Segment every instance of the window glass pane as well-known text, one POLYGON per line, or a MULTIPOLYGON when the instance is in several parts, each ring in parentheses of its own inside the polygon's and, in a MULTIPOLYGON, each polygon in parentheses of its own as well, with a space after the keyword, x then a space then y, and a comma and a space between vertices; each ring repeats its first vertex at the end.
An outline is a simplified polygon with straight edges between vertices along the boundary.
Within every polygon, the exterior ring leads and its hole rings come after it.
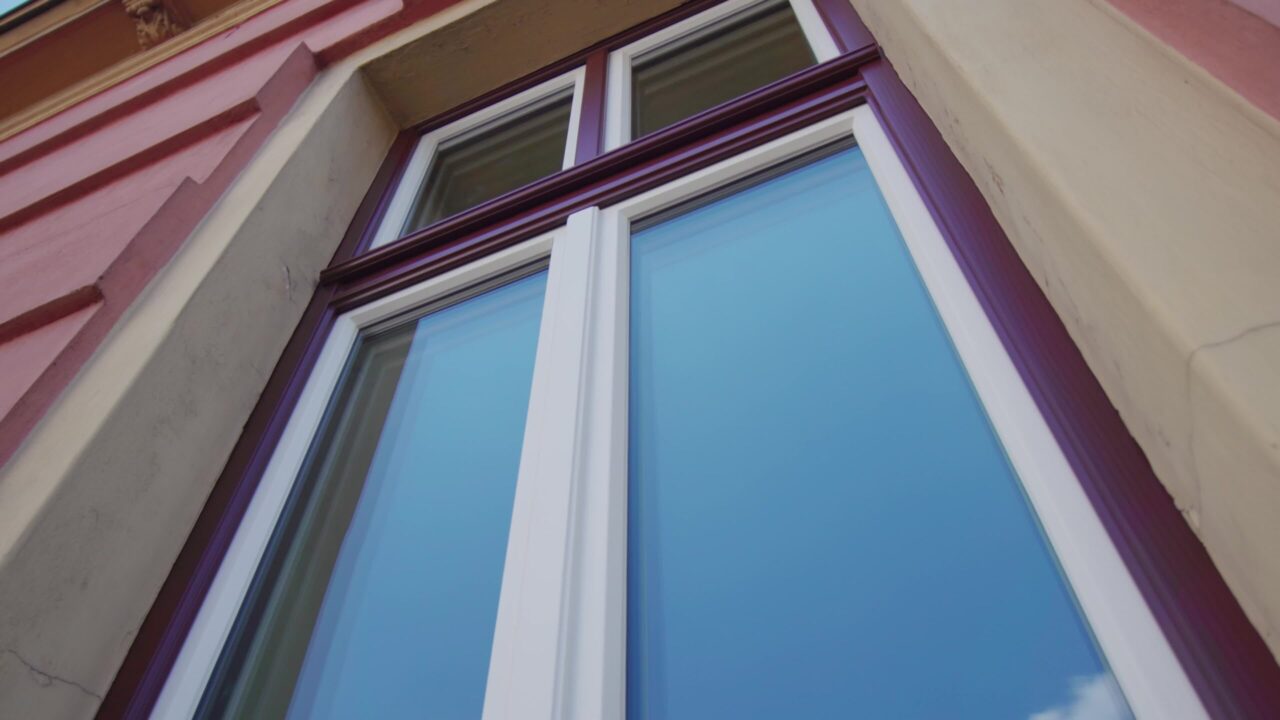
POLYGON ((788 3, 776 2, 726 19, 668 47, 662 47, 636 58, 633 64, 632 91, 632 136, 638 138, 784 77, 815 63, 815 58, 788 3))
POLYGON ((407 233, 470 208, 554 173, 562 169, 572 104, 572 91, 565 91, 516 117, 444 142, 435 153, 420 196, 403 231, 407 233))
POLYGON ((545 283, 543 271, 450 306, 363 343, 313 449, 201 707, 200 716, 272 718, 442 717, 478 718, 482 708, 545 283))
POLYGON ((689 718, 990 718, 1079 717, 1072 705, 1113 719, 1130 713, 1082 617, 858 149, 846 147, 634 232, 632 250, 627 703, 631 720, 689 718))

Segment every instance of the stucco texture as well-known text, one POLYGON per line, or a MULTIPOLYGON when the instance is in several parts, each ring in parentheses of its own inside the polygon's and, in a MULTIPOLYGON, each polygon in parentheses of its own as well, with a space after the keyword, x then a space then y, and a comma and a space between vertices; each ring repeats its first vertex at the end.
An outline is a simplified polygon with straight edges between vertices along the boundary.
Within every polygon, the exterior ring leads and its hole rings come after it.
POLYGON ((1280 650, 1280 461, 1280 125, 1197 66, 1169 49, 1103 0, 990 0, 978 4, 942 0, 852 1, 900 74, 980 187, 1010 239, 1056 309, 1136 439, 1273 652, 1280 650))

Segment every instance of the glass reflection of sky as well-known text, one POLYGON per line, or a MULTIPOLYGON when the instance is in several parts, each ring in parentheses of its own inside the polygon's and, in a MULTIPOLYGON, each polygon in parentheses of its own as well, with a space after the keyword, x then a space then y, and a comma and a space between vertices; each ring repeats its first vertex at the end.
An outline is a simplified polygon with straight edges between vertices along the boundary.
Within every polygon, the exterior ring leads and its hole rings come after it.
POLYGON ((634 234, 632 255, 631 398, 629 525, 628 715, 631 720, 702 718, 1009 718, 1047 720, 1128 718, 1130 714, 1056 564, 858 149, 849 148, 634 234))
POLYGON ((415 336, 358 505, 327 590, 288 714, 289 718, 478 718, 482 709, 546 280, 543 271, 419 319, 415 336))
POLYGON ((30 2, 32 0, 0 0, 0 16, 5 15, 14 10, 30 2))

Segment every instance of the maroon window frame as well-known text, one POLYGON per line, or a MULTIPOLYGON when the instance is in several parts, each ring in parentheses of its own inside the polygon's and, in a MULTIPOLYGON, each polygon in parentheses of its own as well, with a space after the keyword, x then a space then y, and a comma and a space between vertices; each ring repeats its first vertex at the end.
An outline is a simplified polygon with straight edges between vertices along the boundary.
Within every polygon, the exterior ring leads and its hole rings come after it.
POLYGON ((1216 718, 1271 718, 1280 706, 1280 668, 1130 435, 1062 323, 1010 243, 974 182, 886 59, 848 0, 814 0, 815 7, 843 54, 604 154, 605 68, 609 51, 716 4, 720 0, 695 0, 398 135, 316 291, 98 711, 98 718, 148 718, 336 316, 343 312, 554 228, 579 208, 617 202, 863 103, 872 106, 1124 561, 1210 715, 1216 718), (419 136, 494 100, 579 66, 586 67, 576 165, 373 250, 367 249, 419 136))

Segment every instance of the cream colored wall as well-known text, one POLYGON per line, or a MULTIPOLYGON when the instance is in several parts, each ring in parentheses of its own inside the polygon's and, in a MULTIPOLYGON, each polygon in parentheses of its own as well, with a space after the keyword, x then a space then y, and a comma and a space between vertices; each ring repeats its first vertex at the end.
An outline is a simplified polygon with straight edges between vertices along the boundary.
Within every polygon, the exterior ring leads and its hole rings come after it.
POLYGON ((1135 25, 1102 0, 989 0, 977 4, 944 0, 851 0, 897 69, 975 180, 1028 267, 1051 301, 1157 472, 1274 652, 1280 652, 1280 328, 1280 125, 1135 25))

